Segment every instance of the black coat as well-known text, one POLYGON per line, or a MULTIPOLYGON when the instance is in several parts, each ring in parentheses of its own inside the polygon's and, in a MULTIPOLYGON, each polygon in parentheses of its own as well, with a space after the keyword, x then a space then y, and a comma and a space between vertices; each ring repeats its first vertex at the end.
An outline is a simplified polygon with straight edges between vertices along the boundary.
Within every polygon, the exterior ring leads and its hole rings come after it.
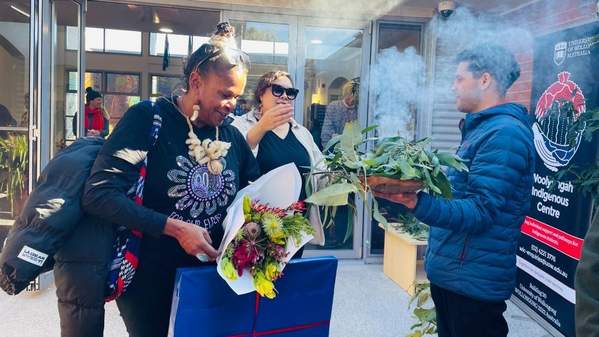
POLYGON ((29 197, 21 213, 17 218, 7 237, 6 244, 0 256, 0 286, 9 294, 16 294, 23 290, 36 276, 45 271, 52 269, 54 262, 54 256, 67 242, 82 218, 81 197, 85 183, 98 152, 105 140, 98 138, 81 138, 55 156, 48 164, 38 179, 37 185, 29 197))

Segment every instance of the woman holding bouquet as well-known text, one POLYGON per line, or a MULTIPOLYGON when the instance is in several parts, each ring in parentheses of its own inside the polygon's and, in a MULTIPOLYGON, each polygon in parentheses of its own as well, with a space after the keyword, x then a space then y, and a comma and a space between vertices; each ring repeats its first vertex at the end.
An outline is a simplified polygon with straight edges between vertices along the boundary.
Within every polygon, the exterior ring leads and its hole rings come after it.
MULTIPOLYGON (((290 75, 282 71, 273 71, 264 74, 259 80, 253 96, 257 106, 245 115, 236 117, 232 124, 239 129, 244 136, 257 159, 262 173, 266 173, 285 164, 294 163, 297 167, 302 177, 302 191, 300 195, 300 200, 306 199, 306 184, 310 183, 310 190, 314 192, 317 188, 317 180, 307 181, 311 167, 316 167, 320 170, 326 170, 324 158, 308 129, 296 122, 293 118, 293 102, 299 93, 299 89, 294 88, 290 75)), ((312 207, 308 210, 310 219, 316 233, 312 243, 324 245, 324 237, 318 207, 312 207)), ((301 251, 297 255, 301 256, 301 251)))
MULTIPOLYGON (((163 337, 167 335, 176 268, 201 264, 200 260, 214 260, 223 235, 222 222, 238 190, 259 177, 259 168, 249 147, 237 129, 231 126, 228 117, 245 88, 249 63, 248 56, 236 47, 232 25, 224 23, 218 25, 215 35, 191 55, 184 69, 185 91, 181 96, 161 97, 151 109, 148 104, 137 104, 129 109, 99 153, 86 186, 82 202, 85 212, 98 219, 98 232, 107 231, 113 223, 143 232, 138 267, 132 282, 116 301, 130 336, 163 337), (147 165, 143 195, 143 206, 136 204, 126 194, 140 175, 139 168, 147 156, 147 165), (157 123, 155 115, 158 111, 161 128, 155 141, 150 136, 157 123)), ((74 326, 98 323, 87 321, 86 312, 94 307, 102 310, 100 330, 103 324, 103 296, 86 296, 86 303, 80 300, 73 288, 84 287, 80 279, 77 284, 58 292, 62 304, 61 319, 67 318, 66 326, 74 322, 74 326)), ((97 250, 102 250, 101 254, 110 255, 112 243, 110 239, 97 238, 106 242, 97 250)), ((76 336, 102 336, 101 332, 86 330, 76 336)), ((96 271, 103 281, 110 266, 104 266, 96 271)))

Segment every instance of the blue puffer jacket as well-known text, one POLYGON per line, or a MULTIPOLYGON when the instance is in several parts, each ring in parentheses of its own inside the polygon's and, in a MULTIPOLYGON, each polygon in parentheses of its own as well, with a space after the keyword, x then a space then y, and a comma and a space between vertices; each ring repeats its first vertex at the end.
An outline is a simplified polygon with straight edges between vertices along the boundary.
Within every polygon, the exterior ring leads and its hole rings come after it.
POLYGON ((448 171, 453 191, 453 200, 448 200, 421 193, 414 214, 421 221, 431 226, 428 248, 425 261, 425 268, 430 281, 443 288, 478 300, 499 301, 509 298, 516 284, 516 250, 521 225, 530 206, 535 154, 530 120, 524 106, 508 103, 466 115, 462 134, 462 141, 457 154, 468 161, 469 172, 448 171))

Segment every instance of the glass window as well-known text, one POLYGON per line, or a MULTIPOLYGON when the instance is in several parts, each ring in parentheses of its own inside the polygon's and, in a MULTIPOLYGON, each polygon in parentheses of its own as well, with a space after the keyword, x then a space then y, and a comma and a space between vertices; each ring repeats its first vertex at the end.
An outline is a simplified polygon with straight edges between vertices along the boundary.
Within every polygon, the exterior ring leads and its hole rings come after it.
POLYGON ((243 51, 249 54, 251 61, 250 73, 249 73, 245 92, 235 113, 240 114, 247 112, 250 107, 248 103, 253 101, 253 95, 259 78, 268 71, 279 70, 288 71, 288 54, 289 32, 289 25, 247 21, 231 21, 237 32, 238 44, 243 51))
POLYGON ((176 77, 164 76, 153 75, 151 78, 151 88, 150 97, 153 98, 161 96, 170 96, 176 89, 184 87, 182 81, 180 77, 176 77))
POLYGON ((121 53, 134 54, 141 54, 142 46, 142 33, 138 31, 123 30, 111 29, 105 29, 105 52, 121 53))
POLYGON ((305 81, 304 86, 306 90, 304 97, 304 124, 311 132, 317 144, 323 148, 333 135, 341 133, 345 122, 357 119, 359 79, 361 68, 362 31, 353 29, 342 29, 311 27, 307 27, 304 35, 306 56, 305 81))
POLYGON ((100 28, 86 27, 85 30, 85 50, 95 52, 104 52, 104 29, 100 28))
POLYGON ((289 26, 285 24, 277 24, 247 21, 249 22, 233 22, 239 37, 238 44, 245 52, 249 54, 253 64, 261 64, 284 65, 286 69, 288 54, 289 32, 289 26))
POLYGON ((193 36, 192 39, 192 52, 196 50, 202 45, 208 42, 210 38, 211 37, 203 36, 193 36))
MULTIPOLYGON (((71 0, 55 0, 53 14, 53 32, 56 45, 53 49, 52 66, 52 92, 51 111, 52 125, 51 132, 52 145, 50 155, 52 156, 75 140, 72 119, 78 109, 79 74, 78 67, 78 60, 73 53, 65 53, 64 49, 69 47, 68 37, 78 37, 79 26, 75 26, 79 20, 79 4, 71 0)), ((77 39, 71 46, 76 53, 79 43, 77 39)))
MULTIPOLYGON (((305 56, 304 83, 296 86, 305 88, 303 107, 304 119, 304 124, 312 134, 315 141, 319 146, 325 145, 332 136, 341 133, 345 122, 358 119, 358 100, 359 78, 361 70, 363 35, 362 30, 356 29, 347 29, 312 27, 306 27, 304 34, 305 47, 304 52, 305 56)), ((353 240, 355 219, 350 206, 338 207, 332 224, 325 229, 325 249, 353 249, 353 240)))
POLYGON ((398 24, 380 24, 379 29, 378 51, 392 47, 396 47, 401 52, 402 52, 409 47, 413 47, 420 53, 421 39, 421 26, 398 24))
MULTIPOLYGON (((84 82, 84 88, 91 87, 95 90, 102 92, 103 91, 102 82, 102 73, 96 72, 86 72, 84 76, 85 81, 84 82)), ((73 71, 68 71, 68 86, 67 91, 78 91, 78 76, 77 72, 73 71)))
POLYGON ((139 95, 140 90, 139 85, 139 74, 124 74, 106 73, 106 92, 111 93, 132 94, 139 95))
POLYGON ((18 215, 24 204, 29 183, 28 173, 29 136, 28 132, 29 116, 29 76, 30 14, 30 0, 17 0, 0 4, 0 8, 3 14, 0 18, 0 41, 0 65, 2 81, 0 81, 0 243, 3 242, 6 232, 3 225, 12 225, 12 220, 18 215))
POLYGON ((104 107, 108 113, 110 117, 110 123, 111 127, 114 127, 128 109, 130 107, 140 101, 140 96, 136 95, 109 94, 108 94, 105 94, 103 98, 104 98, 104 107))
POLYGON ((76 71, 69 71, 67 75, 68 80, 67 85, 67 91, 77 91, 78 89, 78 75, 76 71))
POLYGON ((95 90, 102 92, 103 90, 103 82, 102 73, 96 72, 86 72, 84 76, 84 88, 91 87, 95 90))
MULTIPOLYGON (((174 56, 185 57, 189 55, 189 43, 190 37, 186 35, 168 34, 169 50, 169 56, 174 56)), ((165 43, 167 34, 161 33, 150 33, 150 55, 157 56, 164 56, 165 43)))
POLYGON ((79 27, 70 26, 66 26, 66 49, 69 50, 73 50, 75 51, 79 49, 79 27))
POLYGON ((78 109, 78 103, 79 95, 75 92, 67 92, 65 102, 65 118, 66 140, 71 141, 75 139, 76 137, 75 129, 76 127, 74 119, 76 113, 78 109))

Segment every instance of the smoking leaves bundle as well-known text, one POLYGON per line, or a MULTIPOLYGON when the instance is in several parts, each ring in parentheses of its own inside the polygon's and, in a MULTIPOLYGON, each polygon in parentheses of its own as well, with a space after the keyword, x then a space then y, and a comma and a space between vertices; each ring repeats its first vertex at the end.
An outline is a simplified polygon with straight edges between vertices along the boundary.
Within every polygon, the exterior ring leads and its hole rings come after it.
MULTIPOLYGON (((451 186, 445 172, 446 168, 461 171, 469 170, 463 160, 456 155, 429 149, 431 140, 427 138, 416 141, 410 141, 400 136, 381 138, 367 138, 368 133, 376 128, 375 125, 362 130, 356 122, 347 123, 342 134, 335 137, 328 143, 325 149, 325 160, 329 171, 320 171, 312 170, 311 175, 328 178, 327 186, 314 193, 307 191, 310 196, 306 201, 326 208, 325 214, 334 214, 334 207, 348 205, 350 193, 356 193, 366 202, 367 193, 374 191, 386 193, 415 192, 421 190, 447 198, 451 198, 451 186), (370 151, 363 151, 367 143, 372 141, 375 145, 370 151)), ((373 217, 378 221, 386 225, 388 220, 378 211, 377 199, 373 198, 373 217)))

